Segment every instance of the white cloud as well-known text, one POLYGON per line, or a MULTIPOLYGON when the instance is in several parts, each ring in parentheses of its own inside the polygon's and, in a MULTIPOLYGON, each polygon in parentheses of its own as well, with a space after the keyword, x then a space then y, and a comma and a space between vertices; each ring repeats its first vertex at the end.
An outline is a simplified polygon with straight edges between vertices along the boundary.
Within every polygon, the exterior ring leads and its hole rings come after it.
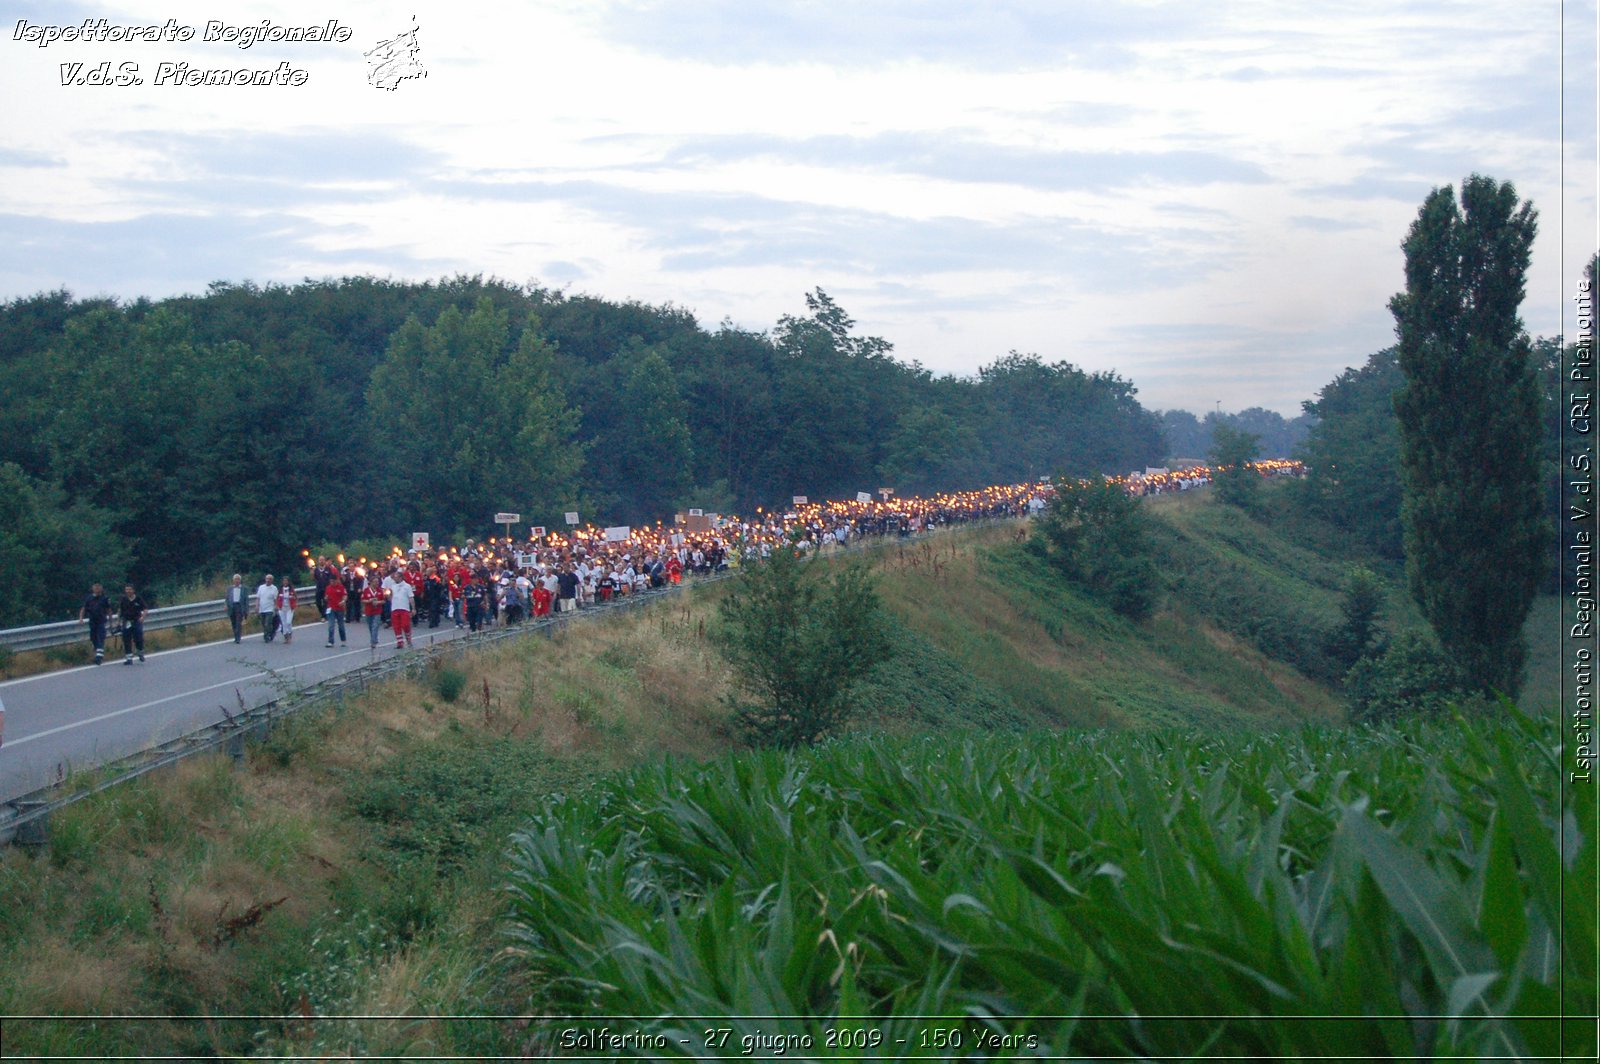
POLYGON ((1013 347, 1131 376, 1150 406, 1266 406, 1291 414, 1327 380, 1390 340, 1385 300, 1401 284, 1399 241, 1427 190, 1477 171, 1512 180, 1543 214, 1524 316, 1535 333, 1560 328, 1562 255, 1571 276, 1588 241, 1556 232, 1563 204, 1569 235, 1594 233, 1593 3, 1568 3, 1566 187, 1561 184, 1560 2, 1541 0, 1509 19, 1502 3, 1429 2, 1064 4, 1041 0, 981 5, 901 0, 850 6, 801 2, 540 2, 519 9, 475 9, 428 0, 404 11, 365 0, 329 6, 274 0, 232 17, 211 4, 163 3, 0 7, 0 94, 17 101, 0 133, 0 176, 8 193, 0 297, 56 287, 158 297, 218 279, 270 281, 363 270, 418 279, 460 271, 578 286, 602 296, 690 305, 702 319, 765 328, 819 283, 901 355, 942 371, 970 372, 1013 347), (337 19, 353 31, 345 45, 27 44, 10 39, 17 21, 76 23, 89 16, 125 23, 237 18, 299 26, 337 19), (311 74, 302 88, 62 88, 62 61, 271 66, 286 58, 311 74), (386 93, 367 86, 362 51, 409 26, 415 12, 427 78, 386 93))

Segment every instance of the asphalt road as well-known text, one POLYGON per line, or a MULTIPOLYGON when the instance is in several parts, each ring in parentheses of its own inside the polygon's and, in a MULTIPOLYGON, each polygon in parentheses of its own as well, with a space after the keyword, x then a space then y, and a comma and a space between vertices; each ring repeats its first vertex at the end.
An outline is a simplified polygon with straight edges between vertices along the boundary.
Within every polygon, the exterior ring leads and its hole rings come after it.
MULTIPOLYGON (((149 654, 145 663, 123 664, 120 639, 108 638, 106 662, 0 683, 5 710, 4 734, 0 749, 0 804, 64 779, 67 774, 120 758, 221 721, 225 712, 237 713, 241 701, 250 708, 277 698, 283 684, 310 685, 397 653, 391 632, 380 628, 379 648, 371 650, 366 625, 359 621, 348 628, 349 645, 326 648, 326 624, 297 625, 293 642, 264 643, 257 624, 237 646, 232 639, 149 654)), ((462 634, 447 620, 431 631, 424 624, 413 633, 417 649, 462 634)), ((92 656, 86 632, 82 645, 86 661, 92 656)))

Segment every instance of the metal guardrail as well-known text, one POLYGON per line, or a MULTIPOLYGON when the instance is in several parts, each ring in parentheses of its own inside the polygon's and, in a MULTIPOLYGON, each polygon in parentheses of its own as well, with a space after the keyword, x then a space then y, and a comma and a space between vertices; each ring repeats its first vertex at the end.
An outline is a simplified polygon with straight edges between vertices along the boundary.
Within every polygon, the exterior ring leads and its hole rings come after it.
POLYGON ((219 703, 224 720, 91 770, 94 781, 78 785, 57 783, 0 804, 0 847, 15 841, 21 844, 42 844, 48 840, 47 819, 51 813, 100 792, 196 754, 225 749, 236 759, 242 759, 247 740, 266 738, 274 722, 294 712, 349 694, 363 692, 372 684, 399 675, 421 676, 444 658, 514 638, 542 632, 548 638, 574 622, 612 616, 662 600, 678 592, 738 574, 736 568, 697 578, 692 582, 638 592, 574 612, 556 614, 518 624, 499 623, 494 628, 417 648, 421 653, 406 652, 285 694, 252 708, 233 713, 219 703))
MULTIPOLYGON (((50 647, 77 643, 87 638, 88 628, 86 623, 74 620, 0 630, 0 646, 15 652, 43 649, 50 647)), ((148 610, 144 626, 146 632, 227 619, 227 601, 220 599, 148 610)), ((295 589, 302 602, 316 593, 314 585, 295 589)), ((253 590, 249 600, 253 617, 255 604, 253 590)))

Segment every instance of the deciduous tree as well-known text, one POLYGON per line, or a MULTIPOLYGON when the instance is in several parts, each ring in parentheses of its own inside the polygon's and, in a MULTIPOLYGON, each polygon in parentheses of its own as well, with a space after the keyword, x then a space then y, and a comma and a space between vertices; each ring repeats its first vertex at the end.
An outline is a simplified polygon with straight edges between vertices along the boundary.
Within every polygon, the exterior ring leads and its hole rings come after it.
POLYGON ((747 566, 720 607, 715 634, 751 702, 735 701, 740 724, 754 741, 789 748, 811 743, 839 730, 851 716, 859 684, 890 651, 876 589, 865 567, 850 564, 824 579, 820 562, 801 558, 787 543, 772 552, 770 558, 747 566))
POLYGON ((1258 494, 1259 476, 1249 465, 1259 454, 1258 437, 1227 424, 1217 423, 1213 433, 1213 447, 1207 457, 1213 468, 1213 482, 1217 498, 1224 503, 1245 508, 1254 504, 1258 494))
POLYGON ((1116 484, 1099 478, 1084 482, 1057 476, 1057 493, 1039 523, 1040 539, 1046 556, 1071 580, 1120 613, 1138 621, 1149 616, 1159 602, 1159 578, 1150 545, 1149 518, 1138 501, 1116 484))

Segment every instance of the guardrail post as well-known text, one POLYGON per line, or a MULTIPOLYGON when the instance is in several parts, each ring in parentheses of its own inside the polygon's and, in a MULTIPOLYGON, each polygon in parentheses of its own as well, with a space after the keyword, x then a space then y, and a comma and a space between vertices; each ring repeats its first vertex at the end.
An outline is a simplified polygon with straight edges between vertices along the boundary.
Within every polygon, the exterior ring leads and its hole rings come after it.
MULTIPOLYGON (((48 813, 36 816, 17 825, 15 831, 15 841, 17 845, 36 849, 47 847, 50 841, 49 824, 50 817, 48 813)), ((23 816, 45 804, 44 802, 17 802, 18 817, 23 816)))
POLYGON ((228 738, 226 746, 228 753, 235 767, 244 765, 246 752, 247 730, 243 728, 235 728, 228 738))

